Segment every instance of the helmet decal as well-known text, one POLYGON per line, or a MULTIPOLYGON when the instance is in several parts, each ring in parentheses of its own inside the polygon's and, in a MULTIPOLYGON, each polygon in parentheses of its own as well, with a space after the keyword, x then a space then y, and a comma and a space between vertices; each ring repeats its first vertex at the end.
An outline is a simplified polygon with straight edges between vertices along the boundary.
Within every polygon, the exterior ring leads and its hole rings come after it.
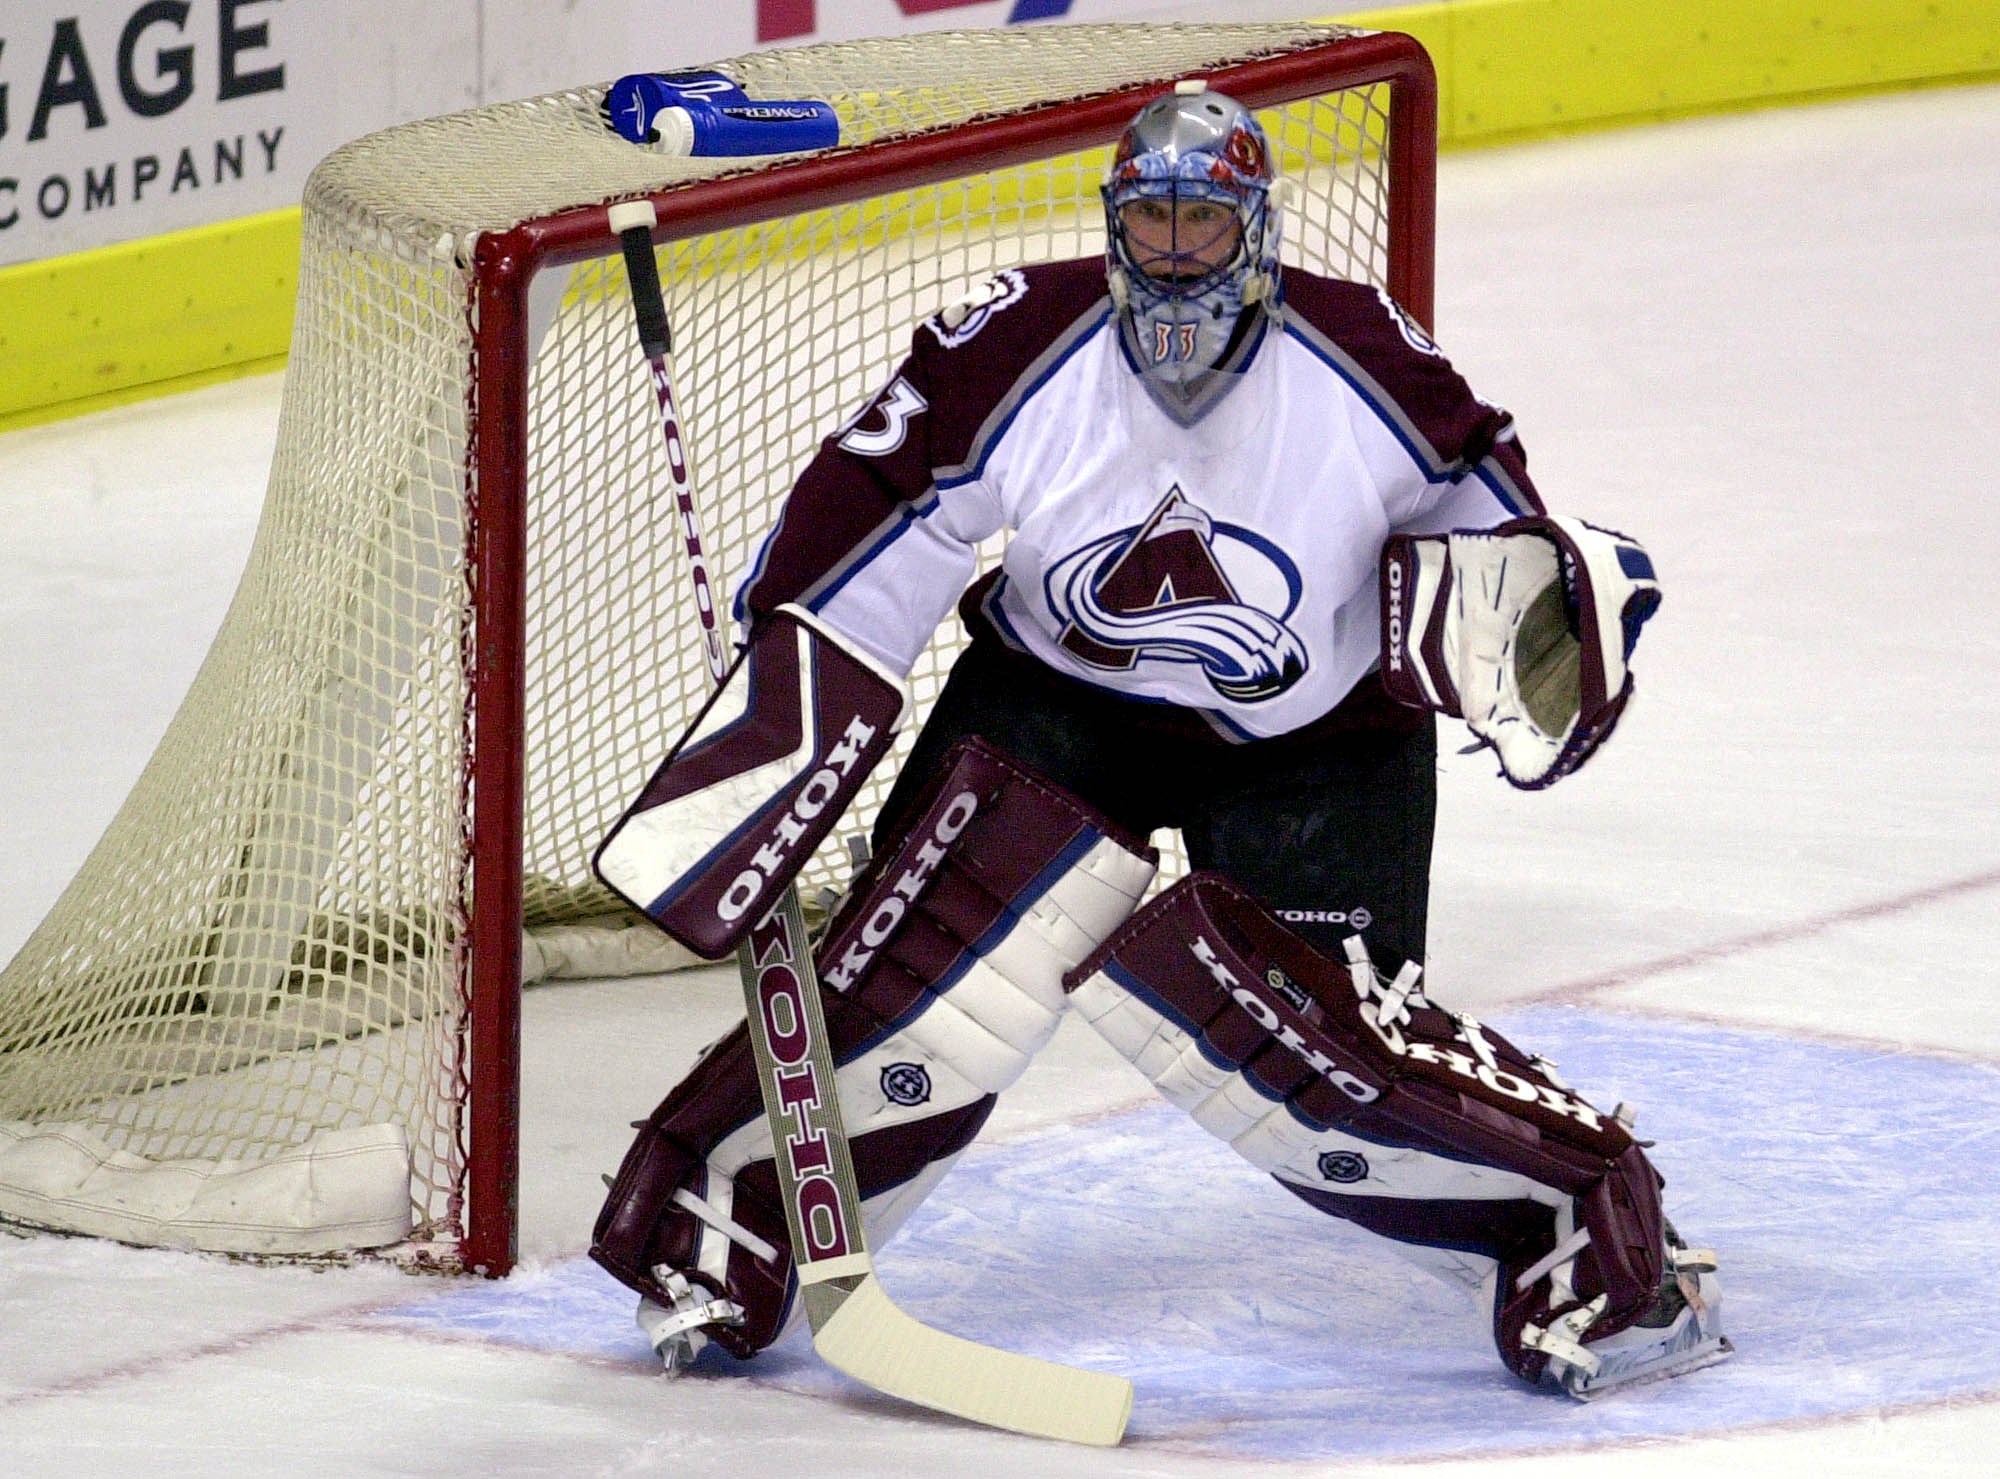
POLYGON ((1260 178, 1269 174, 1269 165, 1261 132, 1251 119, 1249 127, 1233 127, 1228 136, 1224 152, 1224 161, 1239 174, 1260 178))

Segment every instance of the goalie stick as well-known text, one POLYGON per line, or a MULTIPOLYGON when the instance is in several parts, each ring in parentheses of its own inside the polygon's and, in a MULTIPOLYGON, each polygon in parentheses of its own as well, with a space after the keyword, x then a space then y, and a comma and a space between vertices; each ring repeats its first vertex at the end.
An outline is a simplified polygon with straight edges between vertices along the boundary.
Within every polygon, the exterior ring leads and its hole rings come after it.
MULTIPOLYGON (((795 889, 789 887, 738 949, 750 1034, 800 1293, 816 1350, 830 1365, 877 1390, 969 1420, 1022 1433, 1106 1446, 1119 1442, 1131 1412, 1131 1382, 978 1344, 928 1327, 895 1306, 878 1283, 866 1245, 857 1183, 837 1098, 834 1062, 806 928, 795 889)), ((621 240, 641 347, 648 361, 662 420, 669 472, 712 680, 721 683, 727 661, 672 384, 671 339, 651 237, 658 216, 649 200, 610 206, 608 223, 621 240)))

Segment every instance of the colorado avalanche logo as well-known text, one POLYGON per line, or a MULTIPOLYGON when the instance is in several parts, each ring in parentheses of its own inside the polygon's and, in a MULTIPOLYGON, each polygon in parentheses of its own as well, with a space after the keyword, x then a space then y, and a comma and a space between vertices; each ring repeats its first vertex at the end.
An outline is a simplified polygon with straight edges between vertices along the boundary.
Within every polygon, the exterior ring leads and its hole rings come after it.
POLYGON ((1442 351, 1410 314, 1384 290, 1378 287, 1377 295, 1407 343, 1419 352, 1434 357, 1442 357, 1442 351))
POLYGON ((1081 661, 1106 670, 1128 671, 1142 662, 1198 663, 1212 689, 1234 703, 1270 700, 1293 686, 1307 670, 1308 654, 1302 641, 1285 623, 1298 604, 1302 584, 1295 566, 1278 548, 1245 528, 1216 523, 1175 485, 1141 525, 1102 538, 1053 563, 1045 580, 1050 609, 1064 621, 1060 644, 1081 661))
POLYGON ((1020 301, 1028 292, 1028 283, 1023 273, 1016 269, 1004 269, 978 286, 969 296, 932 317, 926 324, 942 346, 952 348, 962 345, 978 334, 995 314, 1020 301))

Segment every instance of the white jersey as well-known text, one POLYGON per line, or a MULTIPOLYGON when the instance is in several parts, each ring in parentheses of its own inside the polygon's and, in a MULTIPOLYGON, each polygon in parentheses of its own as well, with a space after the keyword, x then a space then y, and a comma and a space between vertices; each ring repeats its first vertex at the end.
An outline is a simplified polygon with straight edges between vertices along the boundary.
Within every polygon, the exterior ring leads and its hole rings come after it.
POLYGON ((900 372, 824 449, 801 480, 738 603, 747 615, 796 599, 886 662, 906 672, 974 575, 981 541, 1007 536, 1000 571, 976 587, 964 606, 968 619, 1060 673, 1128 697, 1197 713, 1222 737, 1240 741, 1294 732, 1330 714, 1376 668, 1380 653, 1378 557, 1388 534, 1490 526, 1540 509, 1507 415, 1477 399, 1408 316, 1373 288, 1288 271, 1282 311, 1257 322, 1205 399, 1190 409, 1156 395, 1134 368, 1096 261, 1003 272, 974 307, 928 320, 900 372))

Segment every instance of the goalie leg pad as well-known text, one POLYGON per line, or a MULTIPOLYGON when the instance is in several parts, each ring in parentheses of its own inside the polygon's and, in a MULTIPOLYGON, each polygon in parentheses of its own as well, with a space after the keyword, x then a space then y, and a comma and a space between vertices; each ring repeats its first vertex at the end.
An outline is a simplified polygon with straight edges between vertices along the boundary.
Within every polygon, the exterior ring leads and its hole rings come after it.
POLYGON ((803 609, 785 605, 765 621, 702 712, 599 848, 592 864, 603 881, 678 941, 706 959, 724 956, 759 922, 823 841, 891 743, 908 700, 900 679, 803 609))
POLYGON ((1172 1101, 1303 1200, 1404 1244, 1442 1251, 1468 1276, 1498 1279, 1494 1335, 1503 1361, 1528 1380, 1540 1378, 1550 1356, 1522 1335, 1587 1307, 1581 1326, 1590 1339, 1614 1335, 1652 1308, 1668 1265, 1658 1176, 1623 1124, 1575 1095, 1543 1060, 1528 1056, 1475 1020, 1433 1005, 1417 987, 1419 967, 1407 965, 1392 983, 1380 980, 1356 938, 1344 968, 1317 954, 1235 886, 1215 875, 1196 873, 1143 909, 1068 978, 1076 1008, 1172 1101))
POLYGON ((1660 592, 1650 559, 1637 541, 1577 519, 1536 517, 1513 520, 1492 530, 1390 538, 1382 555, 1382 681, 1393 698, 1463 719, 1477 737, 1494 747, 1507 780, 1524 789, 1543 788, 1580 766, 1612 732, 1631 694, 1629 661, 1643 626, 1659 607, 1660 592))
MULTIPOLYGON (((1084 806, 975 740, 949 753, 940 776, 856 882, 818 950, 840 1101, 872 1246, 894 1231, 982 1127, 995 1102, 1052 1034, 1066 1003, 1062 977, 1130 915, 1152 879, 1157 856, 1084 806)), ((794 1310, 796 1284, 747 1029, 739 1027, 704 1057, 639 1130, 598 1220, 590 1256, 643 1296, 670 1307, 668 1278, 676 1273, 741 1307, 741 1322, 709 1332, 727 1350, 746 1357, 778 1337, 794 1310)))

